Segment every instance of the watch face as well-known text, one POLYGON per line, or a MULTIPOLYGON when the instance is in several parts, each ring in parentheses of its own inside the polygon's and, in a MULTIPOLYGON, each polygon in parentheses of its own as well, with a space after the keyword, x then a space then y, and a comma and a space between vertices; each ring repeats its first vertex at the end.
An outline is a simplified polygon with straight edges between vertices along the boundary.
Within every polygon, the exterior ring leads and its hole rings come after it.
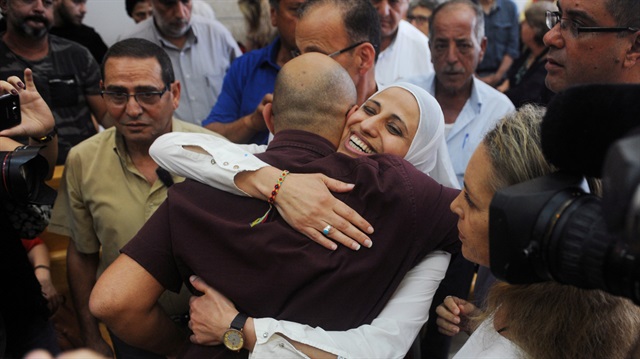
POLYGON ((244 343, 244 339, 243 334, 241 331, 234 329, 228 329, 224 334, 223 338, 223 342, 226 347, 231 350, 235 351, 239 351, 243 347, 244 343))

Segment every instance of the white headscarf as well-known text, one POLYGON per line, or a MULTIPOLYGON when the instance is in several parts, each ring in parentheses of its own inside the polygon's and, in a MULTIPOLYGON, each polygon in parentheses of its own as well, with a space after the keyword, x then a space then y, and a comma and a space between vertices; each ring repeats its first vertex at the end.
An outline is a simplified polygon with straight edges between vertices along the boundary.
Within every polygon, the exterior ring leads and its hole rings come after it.
POLYGON ((423 89, 413 84, 403 82, 399 82, 386 87, 385 89, 396 87, 401 88, 411 93, 417 101, 419 108, 420 119, 416 133, 408 151, 404 158, 422 172, 429 175, 439 183, 445 186, 453 188, 460 188, 459 184, 452 165, 448 151, 444 134, 444 117, 441 108, 436 99, 423 89))

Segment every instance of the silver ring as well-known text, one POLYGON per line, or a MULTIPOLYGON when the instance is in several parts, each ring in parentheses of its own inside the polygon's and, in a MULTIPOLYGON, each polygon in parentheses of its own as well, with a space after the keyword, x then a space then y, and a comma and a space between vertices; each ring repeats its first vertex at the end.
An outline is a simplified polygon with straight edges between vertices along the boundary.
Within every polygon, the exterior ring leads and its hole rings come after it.
POLYGON ((328 236, 330 231, 332 227, 331 225, 327 225, 322 231, 325 236, 328 236))

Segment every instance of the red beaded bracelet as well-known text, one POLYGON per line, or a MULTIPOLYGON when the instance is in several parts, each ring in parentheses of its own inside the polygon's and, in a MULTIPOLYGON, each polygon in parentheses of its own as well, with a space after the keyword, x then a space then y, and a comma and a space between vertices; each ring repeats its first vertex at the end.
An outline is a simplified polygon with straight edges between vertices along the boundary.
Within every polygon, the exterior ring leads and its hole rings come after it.
POLYGON ((258 224, 265 222, 269 214, 272 210, 275 203, 275 199, 286 177, 290 173, 285 169, 279 178, 278 178, 277 182, 274 186, 274 188, 271 193, 271 196, 268 198, 269 208, 266 213, 262 216, 253 221, 250 225, 253 227, 258 224))

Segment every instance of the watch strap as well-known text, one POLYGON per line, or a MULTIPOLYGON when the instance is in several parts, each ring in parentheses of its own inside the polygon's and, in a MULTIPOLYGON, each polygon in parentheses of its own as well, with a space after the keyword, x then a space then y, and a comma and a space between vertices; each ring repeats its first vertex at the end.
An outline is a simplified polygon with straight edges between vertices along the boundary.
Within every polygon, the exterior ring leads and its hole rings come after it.
POLYGON ((57 134, 58 133, 57 129, 58 128, 54 126, 53 130, 44 136, 40 137, 31 137, 35 142, 43 144, 46 143, 50 142, 57 134))
POLYGON ((236 329, 237 330, 242 331, 245 324, 248 318, 248 315, 244 313, 240 312, 236 315, 236 316, 231 323, 230 328, 236 329))

